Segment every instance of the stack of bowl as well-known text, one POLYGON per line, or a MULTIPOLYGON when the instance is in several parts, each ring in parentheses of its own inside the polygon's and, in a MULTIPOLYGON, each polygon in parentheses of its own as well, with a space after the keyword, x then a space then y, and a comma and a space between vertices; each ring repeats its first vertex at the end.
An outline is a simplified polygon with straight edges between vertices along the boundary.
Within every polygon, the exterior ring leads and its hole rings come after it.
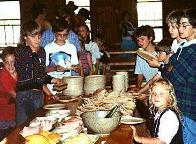
POLYGON ((113 89, 113 91, 124 92, 125 92, 125 76, 123 75, 113 75, 112 85, 113 89))
POLYGON ((64 90, 63 93, 64 95, 75 96, 79 96, 83 94, 83 77, 79 76, 65 76, 67 77, 63 77, 63 82, 68 84, 67 87, 68 88, 64 90))
POLYGON ((106 79, 105 75, 93 75, 85 77, 84 84, 84 91, 85 95, 93 94, 97 89, 104 89, 106 84, 106 79))
POLYGON ((125 91, 127 91, 129 86, 129 81, 128 72, 126 71, 122 71, 120 72, 116 72, 116 75, 124 75, 125 87, 125 91))

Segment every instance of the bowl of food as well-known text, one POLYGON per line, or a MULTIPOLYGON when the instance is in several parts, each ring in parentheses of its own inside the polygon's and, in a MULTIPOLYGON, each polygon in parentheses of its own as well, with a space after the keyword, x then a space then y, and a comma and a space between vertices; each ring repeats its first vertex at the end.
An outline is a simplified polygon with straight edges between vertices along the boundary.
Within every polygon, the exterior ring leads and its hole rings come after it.
POLYGON ((81 115, 85 128, 86 126, 88 130, 98 134, 107 134, 111 132, 117 128, 120 122, 122 114, 120 113, 122 112, 117 111, 111 116, 113 117, 107 118, 106 119, 106 115, 110 112, 108 111, 88 111, 81 114, 81 115))

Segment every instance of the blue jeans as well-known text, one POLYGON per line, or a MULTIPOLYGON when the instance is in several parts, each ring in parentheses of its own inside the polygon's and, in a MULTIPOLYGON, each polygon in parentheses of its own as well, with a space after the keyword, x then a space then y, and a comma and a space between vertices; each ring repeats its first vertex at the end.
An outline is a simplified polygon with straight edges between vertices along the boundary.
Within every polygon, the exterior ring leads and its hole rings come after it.
POLYGON ((42 91, 36 90, 29 90, 25 91, 17 92, 16 97, 16 121, 17 125, 19 125, 25 122, 30 115, 34 114, 37 110, 39 108, 43 105, 43 95, 42 91))
POLYGON ((183 116, 183 122, 182 120, 183 124, 183 138, 184 144, 195 144, 196 142, 196 121, 193 120, 185 116, 183 116))

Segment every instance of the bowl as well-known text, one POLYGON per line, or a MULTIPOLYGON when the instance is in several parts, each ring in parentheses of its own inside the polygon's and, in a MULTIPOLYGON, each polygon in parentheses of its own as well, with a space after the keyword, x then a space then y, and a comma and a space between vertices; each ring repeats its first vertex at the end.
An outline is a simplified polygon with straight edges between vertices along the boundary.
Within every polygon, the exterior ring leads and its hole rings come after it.
POLYGON ((108 134, 117 128, 120 122, 122 114, 118 111, 112 116, 114 117, 109 118, 105 118, 105 116, 110 112, 108 111, 88 111, 81 114, 81 115, 85 128, 86 126, 88 130, 98 134, 108 134))

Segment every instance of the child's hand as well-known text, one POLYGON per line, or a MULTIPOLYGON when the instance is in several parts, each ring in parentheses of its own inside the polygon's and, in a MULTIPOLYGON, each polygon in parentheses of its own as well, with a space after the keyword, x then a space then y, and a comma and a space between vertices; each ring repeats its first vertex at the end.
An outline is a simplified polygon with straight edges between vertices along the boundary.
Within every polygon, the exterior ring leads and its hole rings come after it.
POLYGON ((133 132, 133 137, 136 142, 141 143, 141 139, 143 139, 139 136, 138 135, 136 129, 134 126, 129 126, 132 128, 133 132))
POLYGON ((129 126, 131 127, 133 131, 133 136, 135 140, 135 137, 139 137, 138 136, 135 126, 131 126, 133 125, 129 126))
POLYGON ((59 65, 57 65, 56 68, 58 72, 64 72, 66 69, 63 67, 59 65))
POLYGON ((160 65, 159 61, 155 59, 151 59, 153 60, 149 60, 147 61, 150 66, 153 67, 159 67, 160 65))

